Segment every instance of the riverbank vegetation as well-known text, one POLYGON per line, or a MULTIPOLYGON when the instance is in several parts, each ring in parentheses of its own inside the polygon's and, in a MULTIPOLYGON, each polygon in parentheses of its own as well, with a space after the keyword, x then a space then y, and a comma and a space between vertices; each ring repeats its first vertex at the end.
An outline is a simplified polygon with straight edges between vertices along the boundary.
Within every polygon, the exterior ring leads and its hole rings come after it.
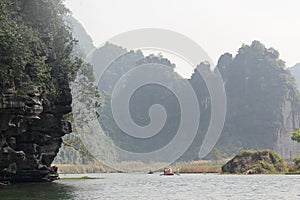
MULTIPOLYGON (((293 159, 294 163, 295 164, 291 165, 289 172, 291 174, 300 174, 300 157, 297 157, 293 159)), ((300 129, 297 129, 296 131, 292 133, 292 140, 296 141, 296 142, 300 143, 300 129)))
POLYGON ((218 161, 220 162, 216 162, 213 160, 199 160, 195 161, 183 162, 175 163, 174 168, 175 169, 179 169, 178 171, 181 173, 220 173, 221 171, 222 163, 223 165, 226 161, 225 159, 223 160, 218 161))
MULTIPOLYGON (((146 164, 141 162, 133 161, 128 162, 122 162, 118 164, 120 169, 129 169, 125 171, 116 170, 97 162, 86 164, 54 164, 59 168, 59 173, 64 174, 73 174, 96 173, 120 173, 125 172, 123 173, 136 172, 147 172, 154 169, 158 169, 157 172, 163 171, 163 168, 160 166, 168 166, 168 163, 154 163, 146 164)), ((172 169, 179 173, 220 173, 222 165, 228 160, 221 160, 217 163, 212 160, 198 160, 196 161, 178 162, 171 164, 172 169)))
MULTIPOLYGON (((288 163, 275 152, 270 150, 241 150, 238 154, 231 159, 208 160, 183 161, 174 163, 169 166, 177 173, 212 173, 235 174, 300 174, 300 158, 295 158, 293 163, 288 163)), ((153 172, 163 172, 163 166, 168 166, 168 163, 153 163, 147 164, 136 161, 129 161, 127 162, 122 162, 114 165, 114 166, 124 170, 116 170, 98 162, 91 162, 87 164, 55 164, 58 168, 60 174, 74 174, 97 173, 126 173, 139 172, 146 173, 155 169, 159 169, 153 172)))
POLYGON ((276 152, 269 150, 243 150, 238 153, 235 157, 230 160, 224 165, 222 167, 222 173, 239 174, 271 174, 284 173, 288 172, 288 165, 276 152))

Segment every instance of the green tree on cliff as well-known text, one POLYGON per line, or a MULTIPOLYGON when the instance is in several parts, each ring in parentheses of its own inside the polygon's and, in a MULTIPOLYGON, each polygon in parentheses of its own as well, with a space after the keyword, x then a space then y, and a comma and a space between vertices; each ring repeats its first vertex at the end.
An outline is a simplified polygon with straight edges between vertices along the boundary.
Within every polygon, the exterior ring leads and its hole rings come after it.
POLYGON ((292 133, 292 140, 297 141, 299 144, 300 142, 300 129, 297 129, 296 131, 292 133))
MULTIPOLYGON (((292 140, 293 140, 299 143, 300 143, 300 129, 297 129, 296 131, 292 133, 292 138, 291 136, 292 140)), ((295 164, 295 171, 300 171, 300 157, 295 157, 297 158, 293 158, 295 159, 293 160, 295 164)))

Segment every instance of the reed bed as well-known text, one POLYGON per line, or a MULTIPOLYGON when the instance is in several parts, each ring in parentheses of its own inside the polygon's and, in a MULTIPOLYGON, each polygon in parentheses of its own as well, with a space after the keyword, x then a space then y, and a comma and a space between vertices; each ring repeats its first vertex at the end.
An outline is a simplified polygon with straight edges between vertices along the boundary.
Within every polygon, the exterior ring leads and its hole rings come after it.
POLYGON ((222 160, 217 162, 208 160, 196 160, 198 161, 180 162, 176 162, 170 165, 166 163, 155 163, 157 162, 149 163, 145 163, 137 161, 126 161, 118 163, 113 164, 108 166, 114 166, 114 169, 107 166, 103 164, 98 162, 86 164, 85 165, 81 164, 55 164, 58 168, 59 173, 66 174, 74 174, 97 173, 119 173, 124 172, 122 173, 139 172, 147 172, 151 170, 155 170, 157 172, 162 172, 164 167, 172 167, 175 172, 182 173, 221 173, 221 167, 228 160, 222 160))

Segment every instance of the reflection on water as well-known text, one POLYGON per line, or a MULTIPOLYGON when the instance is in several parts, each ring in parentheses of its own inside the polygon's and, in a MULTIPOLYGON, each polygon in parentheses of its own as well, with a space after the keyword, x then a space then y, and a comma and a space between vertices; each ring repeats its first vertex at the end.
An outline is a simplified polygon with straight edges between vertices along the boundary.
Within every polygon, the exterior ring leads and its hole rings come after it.
POLYGON ((74 199, 73 192, 76 189, 71 185, 56 183, 28 183, 24 184, 14 184, 0 188, 0 199, 15 200, 42 200, 40 199, 49 200, 69 200, 74 199))
MULTIPOLYGON (((134 173, 136 174, 89 174, 88 176, 100 177, 105 179, 73 180, 61 180, 54 183, 32 184, 19 184, 6 187, 0 188, 0 199, 23 199, 27 200, 44 199, 54 199, 63 200, 68 199, 72 200, 97 199, 135 199, 137 200, 144 199, 148 200, 153 199, 217 199, 251 199, 272 199, 289 200, 300 199, 300 175, 243 175, 193 174, 183 174, 179 176, 160 176, 160 174, 147 175, 149 174, 134 173)), ((65 175, 61 177, 77 177, 86 176, 86 175, 65 175)))

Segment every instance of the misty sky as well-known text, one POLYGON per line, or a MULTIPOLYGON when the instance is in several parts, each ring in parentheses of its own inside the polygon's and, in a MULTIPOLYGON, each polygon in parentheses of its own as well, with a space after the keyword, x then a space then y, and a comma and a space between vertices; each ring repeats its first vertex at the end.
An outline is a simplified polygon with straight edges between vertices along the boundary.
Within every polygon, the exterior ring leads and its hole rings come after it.
POLYGON ((114 36, 123 32, 141 28, 160 28, 167 29, 181 33, 196 41, 208 54, 212 59, 216 63, 221 54, 228 52, 235 54, 240 46, 244 43, 249 44, 254 40, 259 40, 268 47, 273 47, 279 51, 283 60, 286 61, 288 67, 292 66, 300 61, 300 0, 253 0, 249 1, 237 0, 180 0, 118 0, 65 0, 66 4, 73 14, 83 25, 86 29, 88 33, 93 39, 96 46, 100 45, 107 40, 114 36))

